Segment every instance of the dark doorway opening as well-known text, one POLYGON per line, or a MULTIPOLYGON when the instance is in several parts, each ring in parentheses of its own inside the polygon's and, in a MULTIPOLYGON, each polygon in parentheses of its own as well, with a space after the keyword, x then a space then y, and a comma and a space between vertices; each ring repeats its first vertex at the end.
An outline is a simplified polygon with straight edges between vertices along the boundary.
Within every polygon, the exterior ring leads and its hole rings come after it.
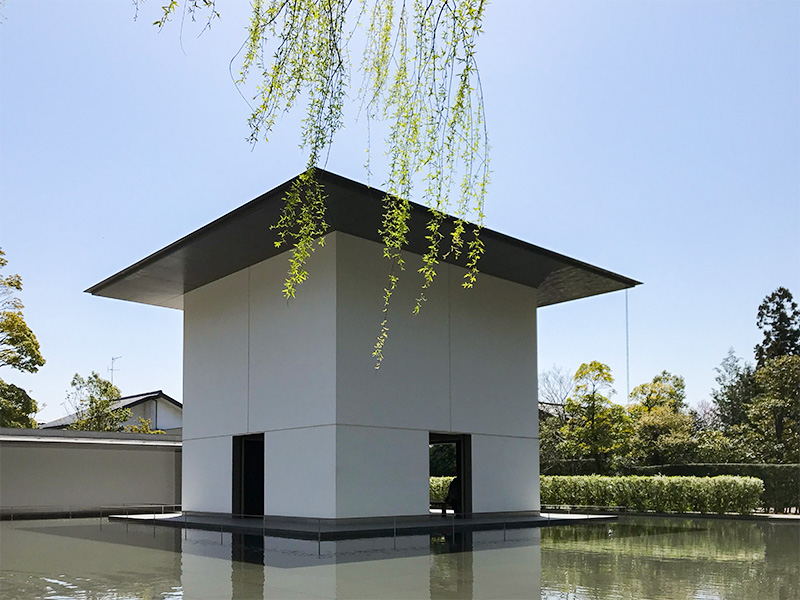
POLYGON ((440 433, 430 432, 429 437, 429 443, 431 462, 429 476, 455 476, 458 480, 451 485, 451 489, 457 491, 455 500, 449 504, 457 514, 468 514, 472 512, 471 445, 471 436, 466 434, 440 433))
POLYGON ((239 516, 260 516, 264 514, 264 434, 233 436, 233 514, 239 516))

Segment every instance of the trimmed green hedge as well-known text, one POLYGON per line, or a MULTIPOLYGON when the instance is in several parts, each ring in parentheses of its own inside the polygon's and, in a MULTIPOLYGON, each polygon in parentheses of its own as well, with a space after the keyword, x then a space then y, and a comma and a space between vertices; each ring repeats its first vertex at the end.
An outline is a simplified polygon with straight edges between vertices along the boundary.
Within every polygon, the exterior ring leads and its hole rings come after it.
POLYGON ((764 493, 762 497, 762 504, 765 509, 773 508, 776 512, 781 512, 788 507, 800 507, 800 464, 749 464, 727 463, 697 463, 681 465, 667 465, 647 467, 640 467, 633 469, 634 473, 641 475, 653 475, 658 474, 674 476, 688 476, 709 477, 723 475, 734 475, 756 477, 764 481, 764 493))
POLYGON ((596 462, 591 459, 563 459, 555 461, 540 461, 540 472, 544 475, 589 475, 596 474, 596 462))
POLYGON ((749 477, 721 476, 713 477, 693 477, 635 476, 613 477, 593 475, 589 476, 541 476, 541 504, 552 505, 622 507, 637 511, 723 513, 734 512, 743 514, 752 512, 760 506, 763 483, 760 479, 749 477))
POLYGON ((448 491, 450 483, 455 478, 453 477, 442 476, 444 477, 430 477, 430 500, 444 501, 448 491))

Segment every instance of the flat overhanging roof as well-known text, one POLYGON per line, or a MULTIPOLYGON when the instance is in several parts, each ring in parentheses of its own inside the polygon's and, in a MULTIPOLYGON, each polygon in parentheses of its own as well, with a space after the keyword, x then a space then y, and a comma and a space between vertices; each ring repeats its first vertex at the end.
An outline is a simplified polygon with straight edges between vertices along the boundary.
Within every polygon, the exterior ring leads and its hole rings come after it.
MULTIPOLYGON (((183 308, 183 294, 287 251, 286 247, 276 248, 277 232, 270 227, 278 221, 285 194, 294 180, 290 180, 86 290, 94 295, 179 309, 183 308)), ((485 228, 479 233, 486 247, 478 265, 480 272, 538 289, 538 307, 633 287, 640 282, 485 228)), ((381 243, 378 231, 382 218, 384 192, 319 169, 317 173, 327 197, 326 219, 330 231, 339 231, 381 243)), ((426 226, 431 214, 427 207, 412 202, 407 251, 422 255, 427 251, 426 226)), ((463 252, 460 259, 449 257, 446 262, 463 266, 465 257, 463 252)), ((441 231, 446 232, 453 227, 454 219, 448 216, 441 231)))

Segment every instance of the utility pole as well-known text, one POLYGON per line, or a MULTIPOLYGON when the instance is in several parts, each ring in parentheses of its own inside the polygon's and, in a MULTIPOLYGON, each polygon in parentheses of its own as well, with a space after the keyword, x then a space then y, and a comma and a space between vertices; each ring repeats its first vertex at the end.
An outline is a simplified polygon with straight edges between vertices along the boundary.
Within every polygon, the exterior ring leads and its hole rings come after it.
POLYGON ((122 358, 121 356, 115 357, 112 356, 111 361, 111 367, 107 369, 111 374, 111 378, 110 378, 112 385, 114 381, 114 372, 119 369, 114 369, 114 364, 116 360, 122 358))

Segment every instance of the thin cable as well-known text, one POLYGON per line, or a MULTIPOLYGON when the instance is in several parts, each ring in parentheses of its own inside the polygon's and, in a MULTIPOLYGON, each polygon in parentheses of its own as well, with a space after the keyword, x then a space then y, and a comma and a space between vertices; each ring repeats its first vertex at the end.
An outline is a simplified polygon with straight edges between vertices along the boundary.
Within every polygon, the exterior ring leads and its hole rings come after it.
POLYGON ((626 386, 627 396, 626 401, 630 400, 630 376, 629 372, 630 364, 629 339, 629 321, 628 298, 628 288, 625 291, 625 308, 626 340, 626 386))

